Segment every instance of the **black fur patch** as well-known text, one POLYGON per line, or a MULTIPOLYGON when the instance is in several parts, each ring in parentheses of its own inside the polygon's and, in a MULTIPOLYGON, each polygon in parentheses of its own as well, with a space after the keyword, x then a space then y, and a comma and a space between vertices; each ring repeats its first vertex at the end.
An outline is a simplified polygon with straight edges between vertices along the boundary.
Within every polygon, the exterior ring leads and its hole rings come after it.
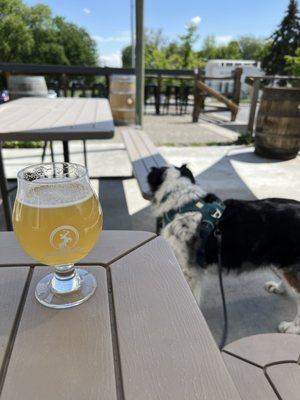
POLYGON ((155 193, 163 182, 164 180, 164 174, 167 169, 167 167, 163 167, 157 168, 158 167, 153 167, 152 166, 151 171, 148 175, 147 179, 151 189, 152 193, 155 193))
MULTIPOLYGON (((263 265, 273 265, 278 268, 284 270, 292 266, 300 266, 300 202, 283 199, 270 198, 270 199, 251 201, 229 200, 225 201, 226 208, 219 224, 219 228, 222 234, 222 264, 226 269, 241 272, 245 270, 254 269, 263 265)), ((216 263, 217 259, 217 251, 216 240, 212 234, 207 241, 205 252, 206 264, 216 263)))
MULTIPOLYGON (((165 171, 169 168, 167 167, 153 167, 152 166, 151 171, 148 175, 147 179, 151 189, 152 193, 155 193, 163 182, 164 181, 165 171)), ((184 164, 180 167, 175 167, 176 169, 180 171, 181 176, 190 179, 190 180, 193 184, 195 183, 195 179, 192 173, 189 168, 187 168, 186 164, 184 164)))
POLYGON ((180 167, 174 167, 179 170, 182 177, 187 177, 194 185, 195 183, 195 179, 190 169, 188 168, 187 168, 186 164, 184 164, 180 167))

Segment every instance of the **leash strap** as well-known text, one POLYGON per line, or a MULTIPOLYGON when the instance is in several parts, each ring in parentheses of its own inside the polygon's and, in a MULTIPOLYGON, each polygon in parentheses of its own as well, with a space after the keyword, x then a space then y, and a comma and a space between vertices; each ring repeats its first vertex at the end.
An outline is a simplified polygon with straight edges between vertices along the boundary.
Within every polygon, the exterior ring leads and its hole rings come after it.
POLYGON ((221 294, 223 310, 224 323, 223 328, 222 336, 219 348, 221 350, 223 349, 226 343, 228 334, 228 319, 227 308, 224 289, 223 281, 222 268, 222 259, 221 255, 222 241, 222 235, 220 230, 216 229, 214 233, 215 236, 217 241, 218 264, 218 272, 219 282, 221 294))

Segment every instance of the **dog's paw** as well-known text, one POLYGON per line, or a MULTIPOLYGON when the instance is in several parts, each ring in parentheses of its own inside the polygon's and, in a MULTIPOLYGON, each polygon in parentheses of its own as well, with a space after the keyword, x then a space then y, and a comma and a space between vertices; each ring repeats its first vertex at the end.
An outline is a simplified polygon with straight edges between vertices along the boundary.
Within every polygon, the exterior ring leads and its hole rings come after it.
POLYGON ((300 334, 300 326, 294 322, 295 321, 289 322, 284 321, 280 323, 278 327, 279 332, 283 333, 296 334, 300 334))
POLYGON ((282 294, 286 291, 285 290, 283 283, 281 282, 278 283, 274 281, 267 281, 264 286, 265 290, 269 292, 270 293, 282 294))

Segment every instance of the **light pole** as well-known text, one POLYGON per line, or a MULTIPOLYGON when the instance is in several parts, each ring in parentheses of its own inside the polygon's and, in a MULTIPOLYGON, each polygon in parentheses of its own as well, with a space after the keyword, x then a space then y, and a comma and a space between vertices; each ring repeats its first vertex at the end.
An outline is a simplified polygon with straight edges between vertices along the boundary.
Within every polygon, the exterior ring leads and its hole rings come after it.
POLYGON ((136 34, 135 43, 136 41, 135 50, 135 62, 136 84, 136 125, 142 126, 143 118, 144 89, 144 0, 136 0, 135 5, 136 30, 136 34))
POLYGON ((131 67, 134 68, 135 66, 135 37, 134 20, 135 12, 134 4, 134 0, 130 0, 130 8, 131 30, 131 67))

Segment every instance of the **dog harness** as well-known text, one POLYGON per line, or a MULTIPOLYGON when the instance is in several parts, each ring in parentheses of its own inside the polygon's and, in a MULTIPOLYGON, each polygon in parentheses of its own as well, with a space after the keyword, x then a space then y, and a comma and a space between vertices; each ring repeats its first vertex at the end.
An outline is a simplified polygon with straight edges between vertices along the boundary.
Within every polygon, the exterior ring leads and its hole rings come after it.
MULTIPOLYGON (((199 198, 182 206, 168 211, 163 214, 162 219, 162 226, 164 227, 174 220, 176 215, 191 212, 198 212, 202 214, 202 216, 199 235, 201 239, 201 246, 197 252, 197 263, 201 266, 203 266, 205 262, 205 246, 208 238, 212 232, 216 229, 220 219, 225 211, 225 205, 220 199, 210 202, 205 202, 203 198, 199 198)), ((166 201, 169 195, 167 194, 163 197, 162 202, 166 201)))

